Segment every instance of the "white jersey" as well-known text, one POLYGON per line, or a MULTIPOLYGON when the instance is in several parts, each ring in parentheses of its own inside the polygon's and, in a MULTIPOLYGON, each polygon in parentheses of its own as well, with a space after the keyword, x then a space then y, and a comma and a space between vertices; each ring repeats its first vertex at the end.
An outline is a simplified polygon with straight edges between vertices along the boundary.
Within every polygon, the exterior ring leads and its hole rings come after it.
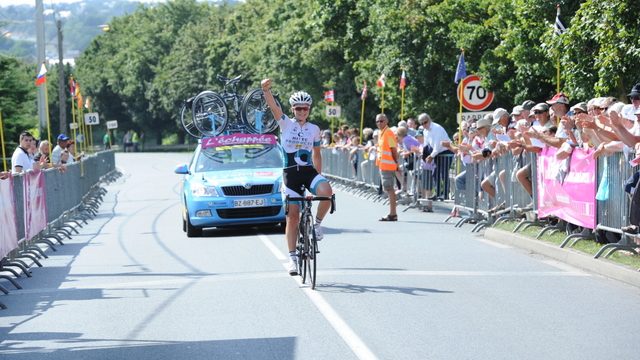
POLYGON ((321 142, 321 136, 319 127, 317 125, 307 122, 301 125, 295 119, 291 119, 287 116, 284 113, 278 122, 281 130, 281 144, 285 153, 285 168, 300 166, 313 166, 312 159, 312 151, 314 147, 320 146, 321 142))

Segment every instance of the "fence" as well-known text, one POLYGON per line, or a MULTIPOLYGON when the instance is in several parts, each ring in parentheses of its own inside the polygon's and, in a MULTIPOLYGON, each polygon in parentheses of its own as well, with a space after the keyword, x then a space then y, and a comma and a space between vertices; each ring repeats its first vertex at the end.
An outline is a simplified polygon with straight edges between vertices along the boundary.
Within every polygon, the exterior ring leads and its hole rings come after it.
MULTIPOLYGON (((454 209, 446 221, 460 217, 455 226, 460 227, 466 223, 475 223, 473 231, 478 231, 484 227, 511 220, 520 220, 512 232, 521 231, 533 225, 543 226, 537 237, 549 232, 567 231, 567 236, 560 246, 572 246, 580 240, 594 239, 596 230, 611 233, 618 233, 620 241, 603 245, 594 257, 607 256, 618 250, 627 250, 635 253, 637 246, 632 235, 623 232, 622 228, 629 223, 631 197, 624 191, 623 182, 638 170, 628 163, 633 154, 617 153, 592 160, 591 152, 575 148, 570 163, 585 161, 594 167, 582 172, 574 171, 573 176, 565 176, 561 187, 572 187, 571 181, 582 184, 576 189, 597 189, 601 200, 594 201, 593 210, 588 203, 583 206, 569 197, 567 202, 551 215, 537 216, 540 209, 548 210, 548 199, 554 197, 547 188, 539 188, 542 180, 549 179, 550 171, 555 173, 562 164, 560 160, 554 160, 555 149, 546 149, 542 159, 533 152, 514 155, 510 152, 497 158, 465 165, 461 163, 450 167, 448 179, 454 192, 454 209), (563 210, 576 211, 584 211, 593 217, 595 226, 585 226, 573 227, 574 217, 566 214, 563 210), (531 182, 532 196, 528 193, 517 179, 518 169, 529 168, 528 178, 531 182), (553 163, 539 173, 539 165, 543 159, 553 163), (482 184, 493 187, 496 196, 489 196, 482 184), (545 199, 543 204, 539 203, 540 199, 545 199)), ((374 156, 370 157, 362 150, 323 148, 323 173, 344 189, 377 201, 385 201, 385 194, 379 189, 380 179, 374 156)), ((404 198, 409 207, 421 207, 426 199, 421 198, 424 188, 424 176, 433 176, 433 173, 420 171, 420 159, 416 159, 412 170, 401 171, 406 178, 409 194, 404 198)))
MULTIPOLYGON (((36 266, 41 266, 39 259, 48 257, 38 244, 43 243, 55 251, 57 245, 63 244, 63 238, 70 238, 72 233, 90 217, 95 215, 97 206, 105 191, 99 187, 100 182, 110 180, 116 177, 114 151, 105 151, 89 156, 81 162, 68 165, 63 173, 57 169, 48 169, 36 173, 32 172, 17 174, 6 180, 1 180, 2 190, 0 204, 0 219, 2 227, 0 234, 0 278, 7 280, 17 288, 22 288, 8 273, 18 278, 23 275, 31 278, 30 265, 22 259, 30 259, 36 266)), ((0 285, 0 291, 7 294, 8 290, 0 285)), ((0 309, 5 307, 0 303, 0 309)))

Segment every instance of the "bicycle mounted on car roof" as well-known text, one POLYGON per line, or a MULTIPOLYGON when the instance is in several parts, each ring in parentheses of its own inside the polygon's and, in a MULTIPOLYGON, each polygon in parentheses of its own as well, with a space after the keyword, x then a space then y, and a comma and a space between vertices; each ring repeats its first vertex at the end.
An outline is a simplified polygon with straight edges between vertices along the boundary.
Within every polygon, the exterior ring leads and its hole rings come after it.
MULTIPOLYGON (((232 78, 227 78, 221 75, 217 75, 217 79, 223 83, 223 90, 219 93, 210 90, 202 91, 197 95, 184 101, 181 110, 181 122, 187 133, 196 138, 217 136, 222 134, 241 133, 274 133, 278 127, 277 119, 274 118, 265 101, 262 89, 258 88, 252 89, 242 97, 237 91, 237 86, 243 75, 232 78)), ((281 107, 280 101, 276 98, 277 105, 281 107)))

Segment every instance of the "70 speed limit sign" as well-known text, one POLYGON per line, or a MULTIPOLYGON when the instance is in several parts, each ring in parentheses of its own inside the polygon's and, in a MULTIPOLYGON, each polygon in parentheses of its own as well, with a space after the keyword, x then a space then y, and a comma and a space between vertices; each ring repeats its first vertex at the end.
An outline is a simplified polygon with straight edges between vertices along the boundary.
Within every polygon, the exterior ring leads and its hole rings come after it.
POLYGON ((462 80, 458 86, 457 92, 458 102, 460 99, 461 91, 463 96, 462 101, 462 106, 471 111, 480 111, 488 107, 492 102, 494 98, 494 93, 487 90, 481 86, 481 78, 476 75, 469 75, 462 80))

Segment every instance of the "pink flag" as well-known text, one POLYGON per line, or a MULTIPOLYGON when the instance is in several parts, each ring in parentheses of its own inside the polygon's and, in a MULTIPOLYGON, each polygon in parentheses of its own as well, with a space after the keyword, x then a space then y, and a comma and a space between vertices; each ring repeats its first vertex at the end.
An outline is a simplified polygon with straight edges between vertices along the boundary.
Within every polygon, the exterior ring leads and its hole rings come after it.
POLYGON ((363 102, 366 99, 367 95, 367 86, 365 81, 364 84, 361 95, 361 97, 360 97, 363 102))
POLYGON ((3 224, 0 227, 0 258, 4 257, 11 251, 18 247, 16 215, 13 192, 13 179, 10 175, 8 178, 0 181, 0 224, 3 224))
POLYGON ((44 171, 29 171, 24 174, 24 187, 23 191, 24 197, 24 204, 25 240, 31 239, 41 231, 45 229, 47 225, 47 213, 46 204, 45 181, 44 171))
POLYGON ((377 81, 377 87, 384 88, 385 86, 385 75, 383 74, 382 73, 380 77, 377 81))

